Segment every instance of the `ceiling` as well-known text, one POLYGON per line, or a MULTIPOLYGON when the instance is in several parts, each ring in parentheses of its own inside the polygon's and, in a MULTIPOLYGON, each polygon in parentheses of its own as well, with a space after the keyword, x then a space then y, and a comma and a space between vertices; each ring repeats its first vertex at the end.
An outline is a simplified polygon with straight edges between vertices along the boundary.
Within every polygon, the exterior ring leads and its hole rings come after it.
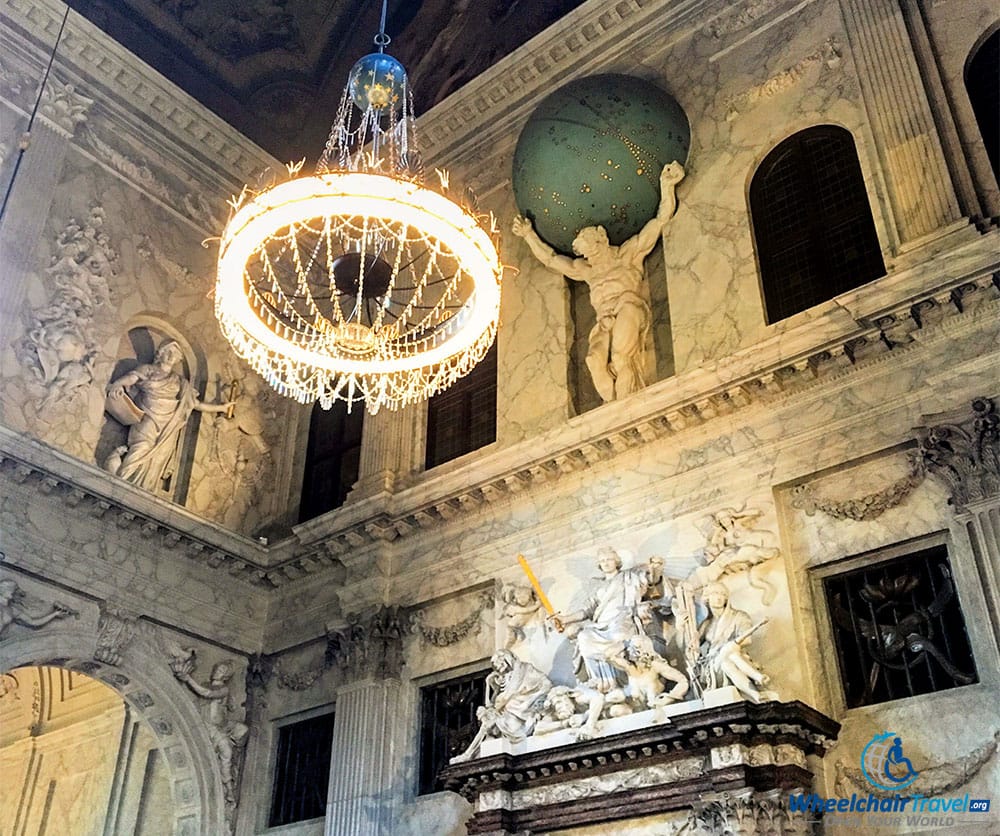
MULTIPOLYGON (((378 30, 381 2, 374 0, 71 0, 69 5, 266 150, 283 160, 316 159, 323 146, 351 66, 359 57, 374 50, 371 39, 378 30)), ((418 116, 584 1, 580 0, 389 0, 386 31, 394 39, 387 51, 407 66, 418 116)))

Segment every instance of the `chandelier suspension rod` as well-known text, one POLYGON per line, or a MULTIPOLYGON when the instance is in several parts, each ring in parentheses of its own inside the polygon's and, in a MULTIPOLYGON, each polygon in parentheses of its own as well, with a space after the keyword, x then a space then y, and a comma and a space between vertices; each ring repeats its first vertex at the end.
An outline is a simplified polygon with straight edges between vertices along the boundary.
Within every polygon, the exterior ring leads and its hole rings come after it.
MULTIPOLYGON (((2 224, 19 170, 26 151, 30 145, 32 129, 39 110, 44 91, 67 23, 70 7, 67 5, 45 70, 39 87, 26 129, 19 140, 17 157, 0 208, 0 224, 2 224)), ((383 4, 383 27, 384 29, 385 0, 383 4)))

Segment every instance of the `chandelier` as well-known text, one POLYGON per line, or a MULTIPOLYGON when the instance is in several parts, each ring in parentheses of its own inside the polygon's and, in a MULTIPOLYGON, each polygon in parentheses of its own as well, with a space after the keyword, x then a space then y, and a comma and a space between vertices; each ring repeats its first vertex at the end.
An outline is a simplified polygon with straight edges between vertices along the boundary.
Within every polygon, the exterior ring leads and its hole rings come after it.
POLYGON ((495 339, 499 312, 501 273, 495 221, 448 197, 448 175, 438 169, 436 189, 425 183, 416 143, 412 98, 403 66, 384 51, 390 40, 385 33, 386 4, 383 0, 380 30, 374 41, 379 50, 362 58, 352 68, 326 145, 313 176, 298 176, 302 163, 288 165, 289 179, 258 191, 247 187, 231 201, 232 214, 221 236, 214 310, 229 344, 278 392, 304 403, 317 401, 327 410, 338 399, 351 406, 361 400, 372 414, 418 402, 451 385, 481 361, 495 339))

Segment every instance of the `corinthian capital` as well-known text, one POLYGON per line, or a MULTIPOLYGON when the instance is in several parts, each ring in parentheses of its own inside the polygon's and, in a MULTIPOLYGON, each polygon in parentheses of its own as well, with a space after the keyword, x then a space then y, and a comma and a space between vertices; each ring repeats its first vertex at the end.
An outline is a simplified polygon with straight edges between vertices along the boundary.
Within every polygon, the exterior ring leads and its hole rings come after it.
POLYGON ((971 411, 964 410, 931 416, 926 419, 927 425, 914 428, 920 444, 919 455, 928 473, 943 482, 951 491, 950 502, 959 510, 964 510, 969 505, 993 497, 1000 496, 1000 420, 994 400, 985 397, 975 399, 971 405, 971 411))

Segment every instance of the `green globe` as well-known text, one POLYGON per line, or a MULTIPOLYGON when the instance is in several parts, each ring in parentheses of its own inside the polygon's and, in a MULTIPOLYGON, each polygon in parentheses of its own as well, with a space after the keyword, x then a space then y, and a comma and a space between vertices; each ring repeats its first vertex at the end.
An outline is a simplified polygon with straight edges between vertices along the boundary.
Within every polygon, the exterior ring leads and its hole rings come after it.
POLYGON ((687 119, 678 102, 654 84, 635 77, 610 73, 576 80, 547 96, 533 113, 521 133, 514 153, 512 183, 517 205, 521 213, 532 221, 540 237, 559 251, 572 253, 572 241, 582 227, 604 225, 612 244, 620 244, 640 230, 655 214, 659 204, 659 175, 664 165, 672 161, 686 162, 691 137, 687 119))

